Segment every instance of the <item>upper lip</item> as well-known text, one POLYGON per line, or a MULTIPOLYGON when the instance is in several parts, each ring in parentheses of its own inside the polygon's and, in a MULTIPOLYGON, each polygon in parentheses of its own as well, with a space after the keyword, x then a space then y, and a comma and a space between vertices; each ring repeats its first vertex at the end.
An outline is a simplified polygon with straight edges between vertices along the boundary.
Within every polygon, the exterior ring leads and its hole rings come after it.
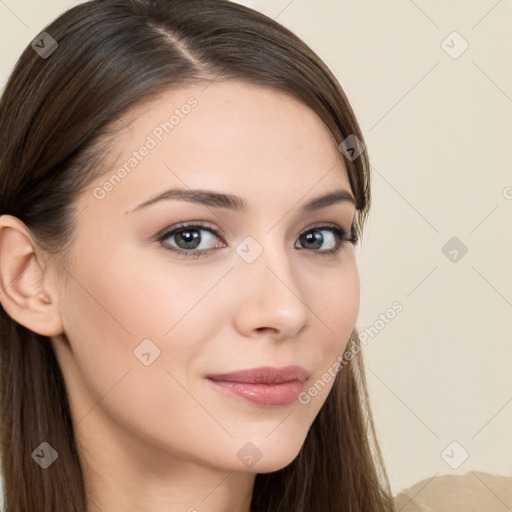
POLYGON ((242 370, 221 374, 207 375, 209 379, 217 381, 225 381, 247 383, 255 383, 276 384, 293 381, 297 381, 304 382, 309 376, 308 371, 303 367, 294 365, 279 368, 267 366, 242 370))

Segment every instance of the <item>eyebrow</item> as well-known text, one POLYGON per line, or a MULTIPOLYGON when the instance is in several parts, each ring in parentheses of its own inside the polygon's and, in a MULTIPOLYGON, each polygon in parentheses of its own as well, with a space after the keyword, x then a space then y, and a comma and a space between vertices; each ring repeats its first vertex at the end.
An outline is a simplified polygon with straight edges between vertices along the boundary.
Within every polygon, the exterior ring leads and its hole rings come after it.
MULTIPOLYGON (((239 196, 207 190, 195 189, 186 189, 174 188, 165 191, 149 199, 126 213, 130 213, 147 207, 163 200, 181 200, 203 205, 210 207, 227 209, 239 212, 243 212, 247 211, 248 205, 246 201, 239 196)), ((356 205, 355 200, 351 193, 344 189, 336 189, 324 195, 314 198, 302 206, 301 212, 306 213, 335 204, 343 202, 348 202, 356 205)))

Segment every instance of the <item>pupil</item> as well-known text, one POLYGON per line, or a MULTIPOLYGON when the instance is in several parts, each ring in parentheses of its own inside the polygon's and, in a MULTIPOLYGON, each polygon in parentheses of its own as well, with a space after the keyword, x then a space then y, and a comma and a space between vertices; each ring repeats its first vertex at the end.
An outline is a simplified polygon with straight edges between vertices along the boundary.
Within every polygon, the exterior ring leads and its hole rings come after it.
POLYGON ((199 234, 197 230, 186 230, 188 231, 183 231, 177 234, 178 242, 177 240, 179 246, 179 239, 183 240, 185 244, 184 248, 189 249, 193 249, 197 247, 200 243, 200 238, 199 234), (192 243, 192 247, 188 246, 192 243))
POLYGON ((308 243, 312 243, 314 244, 314 248, 318 248, 321 247, 323 240, 323 235, 319 232, 321 231, 315 231, 307 234, 306 235, 306 239, 308 243))

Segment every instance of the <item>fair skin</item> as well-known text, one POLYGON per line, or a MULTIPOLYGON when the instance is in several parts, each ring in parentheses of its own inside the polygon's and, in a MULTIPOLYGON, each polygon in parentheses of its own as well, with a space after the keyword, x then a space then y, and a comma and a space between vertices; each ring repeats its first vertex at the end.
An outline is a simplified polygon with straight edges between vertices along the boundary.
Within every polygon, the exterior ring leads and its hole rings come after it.
POLYGON ((1 303, 11 317, 33 331, 50 336, 68 388, 72 416, 85 475, 90 512, 249 512, 255 474, 280 470, 295 459, 332 386, 332 380, 306 404, 296 401, 284 406, 260 406, 217 391, 204 375, 263 366, 301 365, 311 373, 305 388, 321 378, 345 349, 359 313, 359 280, 353 245, 337 240, 335 233, 322 227, 323 243, 316 245, 298 238, 314 225, 340 226, 349 232, 355 213, 354 203, 343 201, 301 214, 300 208, 312 199, 341 188, 352 194, 343 159, 320 118, 304 104, 280 92, 239 82, 219 82, 172 90, 139 107, 123 120, 130 126, 120 131, 113 152, 117 162, 78 198, 76 235, 69 267, 63 271, 46 258, 23 223, 8 215, 0 216, 0 253, 1 303), (148 134, 193 95, 199 103, 101 200, 93 194, 146 140, 148 134), (200 188, 240 196, 249 204, 245 212, 176 200, 164 200, 134 211, 138 205, 170 188, 200 188), (165 247, 188 251, 186 241, 170 235, 161 243, 154 238, 167 227, 200 221, 223 232, 222 238, 202 229, 197 231, 206 257, 185 258, 165 247), (133 351, 145 339, 150 339, 161 353, 149 366, 142 364, 133 351), (262 253, 249 263, 235 251, 248 235, 260 245, 262 253), (236 453, 250 441, 262 455, 254 467, 245 467, 236 453), (337 254, 321 254, 338 243, 341 247, 337 254), (61 271, 65 285, 56 279, 61 271))

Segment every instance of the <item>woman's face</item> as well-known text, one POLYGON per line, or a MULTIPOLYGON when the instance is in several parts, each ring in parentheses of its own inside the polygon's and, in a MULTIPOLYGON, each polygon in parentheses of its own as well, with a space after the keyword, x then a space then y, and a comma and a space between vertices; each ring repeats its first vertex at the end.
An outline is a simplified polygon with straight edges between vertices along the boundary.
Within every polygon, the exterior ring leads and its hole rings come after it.
POLYGON ((316 208, 303 209, 312 199, 342 190, 352 195, 342 157, 321 120, 307 106, 277 91, 237 82, 224 82, 173 90, 130 112, 111 150, 117 161, 79 198, 72 258, 57 302, 64 333, 52 338, 67 383, 78 442, 99 472, 107 459, 134 465, 142 464, 156 472, 178 460, 231 471, 260 473, 278 470, 295 459, 313 422, 332 387, 333 379, 324 378, 345 348, 355 325, 359 308, 359 281, 353 246, 328 228, 340 227, 350 233, 356 206, 346 199, 316 208), (215 384, 206 376, 262 367, 280 368, 295 364, 305 369, 309 378, 303 384, 215 384), (140 206, 172 188, 190 194, 194 189, 228 195, 246 203, 245 209, 236 209, 221 197, 203 195, 191 200, 175 195, 140 206), (163 236, 165 230, 182 225, 204 224, 163 236), (299 385, 309 398, 297 400, 299 385), (319 392, 307 393, 317 381, 319 392), (201 252, 199 257, 185 257, 192 251, 201 252), (337 254, 326 252, 339 246, 337 254))

